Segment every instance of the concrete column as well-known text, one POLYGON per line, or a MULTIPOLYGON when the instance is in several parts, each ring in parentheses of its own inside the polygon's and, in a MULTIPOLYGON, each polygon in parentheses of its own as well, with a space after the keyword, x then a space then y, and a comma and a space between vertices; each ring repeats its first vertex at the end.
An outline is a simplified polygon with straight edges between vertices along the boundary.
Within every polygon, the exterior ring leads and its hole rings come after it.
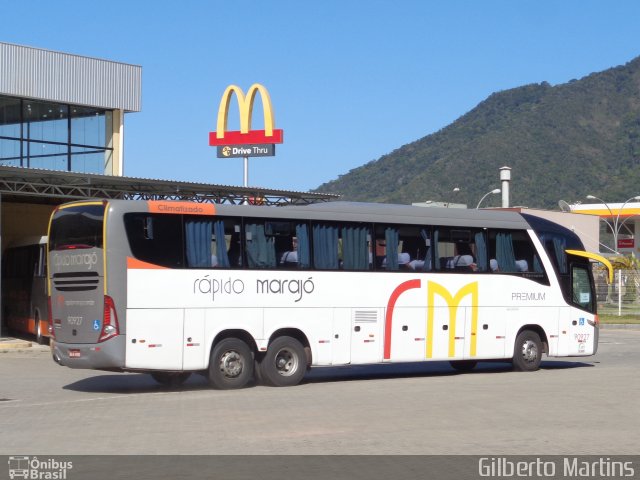
POLYGON ((111 112, 112 116, 111 128, 107 135, 108 141, 106 145, 114 150, 107 151, 105 155, 105 163, 104 174, 107 175, 121 176, 124 174, 123 157, 124 120, 124 110, 114 110, 111 112))

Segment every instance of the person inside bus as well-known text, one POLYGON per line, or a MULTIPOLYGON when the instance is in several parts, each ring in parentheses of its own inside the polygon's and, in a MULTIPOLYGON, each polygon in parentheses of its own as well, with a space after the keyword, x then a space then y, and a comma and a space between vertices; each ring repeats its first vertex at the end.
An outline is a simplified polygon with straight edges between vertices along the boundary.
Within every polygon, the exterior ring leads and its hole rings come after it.
POLYGON ((297 245, 297 237, 293 237, 291 241, 292 245, 292 249, 284 252, 280 260, 280 266, 297 266, 298 262, 297 245))
MULTIPOLYGON (((401 253, 398 253, 398 271, 407 270, 411 271, 414 270, 413 262, 412 262, 409 254, 405 252, 401 253)), ((385 269, 387 265, 386 256, 382 261, 381 268, 385 269)))
POLYGON ((409 271, 413 271, 414 269, 411 263, 411 259, 409 254, 405 252, 398 254, 398 266, 400 271, 404 270, 409 271))
POLYGON ((386 268, 386 239, 375 239, 375 256, 376 266, 379 268, 386 268))
POLYGON ((456 255, 447 261, 447 268, 456 270, 457 271, 465 272, 476 271, 477 267, 470 245, 467 243, 461 242, 456 245, 456 255))

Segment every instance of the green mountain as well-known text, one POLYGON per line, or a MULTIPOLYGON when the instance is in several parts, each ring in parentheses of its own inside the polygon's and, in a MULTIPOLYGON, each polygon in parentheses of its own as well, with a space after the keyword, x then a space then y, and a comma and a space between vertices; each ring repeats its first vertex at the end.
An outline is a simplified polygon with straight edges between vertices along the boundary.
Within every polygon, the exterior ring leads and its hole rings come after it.
MULTIPOLYGON (((499 168, 506 165, 512 168, 511 205, 545 208, 557 207, 558 200, 579 201, 589 193, 615 203, 640 193, 640 56, 627 64, 555 86, 545 83, 528 85, 492 94, 472 110, 441 130, 400 148, 320 186, 316 191, 341 194, 344 200, 403 203, 431 200, 465 203, 473 208, 485 193, 500 186, 499 168), (455 186, 461 189, 458 193, 451 192, 455 186)), ((482 204, 498 206, 500 194, 482 204)))

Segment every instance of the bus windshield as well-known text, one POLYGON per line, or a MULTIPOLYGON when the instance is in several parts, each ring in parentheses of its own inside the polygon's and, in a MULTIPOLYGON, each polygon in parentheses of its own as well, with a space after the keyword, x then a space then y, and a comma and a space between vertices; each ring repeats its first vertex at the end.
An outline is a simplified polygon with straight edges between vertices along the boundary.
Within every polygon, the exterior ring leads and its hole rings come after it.
POLYGON ((103 223, 105 204, 84 204, 57 210, 54 214, 51 229, 49 240, 49 246, 50 250, 56 250, 94 248, 102 248, 103 244, 103 223))

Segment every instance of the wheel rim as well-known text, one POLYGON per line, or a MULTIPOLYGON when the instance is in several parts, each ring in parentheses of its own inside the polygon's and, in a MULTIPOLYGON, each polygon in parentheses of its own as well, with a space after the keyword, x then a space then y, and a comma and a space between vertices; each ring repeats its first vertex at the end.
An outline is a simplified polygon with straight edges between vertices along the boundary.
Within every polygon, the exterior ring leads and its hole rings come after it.
POLYGON ((228 378, 235 378, 241 375, 242 371, 243 371, 244 363, 242 355, 235 351, 227 351, 222 355, 220 359, 219 368, 223 375, 228 378))
POLYGON ((282 376, 290 376, 294 374, 298 369, 299 361, 298 356, 293 352, 286 348, 282 348, 284 349, 279 350, 275 357, 275 364, 277 373, 282 376))
POLYGON ((40 329, 40 323, 39 319, 36 319, 35 324, 35 334, 36 340, 39 344, 40 343, 42 336, 40 329))
POLYGON ((533 363, 537 360, 538 354, 538 348, 536 343, 530 340, 526 340, 522 346, 522 356, 524 361, 529 364, 533 363))

